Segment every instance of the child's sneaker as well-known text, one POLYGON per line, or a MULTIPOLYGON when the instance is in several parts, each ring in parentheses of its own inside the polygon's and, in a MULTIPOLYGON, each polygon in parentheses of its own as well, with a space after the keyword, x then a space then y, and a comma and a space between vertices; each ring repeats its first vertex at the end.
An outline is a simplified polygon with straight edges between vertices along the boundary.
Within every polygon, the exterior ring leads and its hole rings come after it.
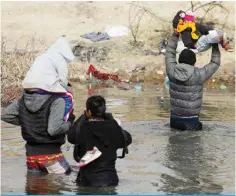
POLYGON ((230 46, 224 49, 228 52, 234 52, 233 48, 230 46))
POLYGON ((233 49, 228 38, 226 32, 225 34, 224 32, 222 41, 221 45, 225 50, 229 52, 233 52, 233 49))
POLYGON ((233 52, 234 51, 232 47, 231 46, 230 42, 229 41, 225 43, 224 43, 222 47, 228 52, 233 52))
POLYGON ((81 158, 79 163, 75 166, 79 168, 84 166, 95 160, 101 156, 102 154, 98 149, 97 147, 94 147, 93 150, 87 151, 85 155, 81 158))

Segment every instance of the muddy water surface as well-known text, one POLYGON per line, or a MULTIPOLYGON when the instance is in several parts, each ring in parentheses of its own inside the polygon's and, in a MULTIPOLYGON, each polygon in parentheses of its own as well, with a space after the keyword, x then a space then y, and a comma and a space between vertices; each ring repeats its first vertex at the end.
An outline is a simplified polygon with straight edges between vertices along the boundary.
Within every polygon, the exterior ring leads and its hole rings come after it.
POLYGON ((120 90, 115 87, 109 88, 100 88, 96 86, 88 91, 85 87, 75 85, 74 91, 75 101, 75 111, 78 116, 84 109, 84 104, 89 92, 94 91, 104 96, 107 100, 108 110, 113 112, 114 116, 120 119, 123 123, 124 128, 128 130, 133 136, 133 143, 129 148, 129 153, 125 159, 117 160, 117 169, 120 180, 119 186, 115 187, 103 188, 97 189, 88 187, 86 188, 76 186, 75 181, 78 170, 74 168, 75 162, 72 157, 73 147, 68 143, 63 146, 63 152, 74 170, 71 175, 37 175, 27 174, 25 162, 25 155, 24 142, 21 137, 19 128, 2 122, 1 130, 2 180, 2 193, 47 194, 117 194, 138 193, 142 194, 147 193, 174 193, 187 194, 196 193, 200 194, 209 193, 235 193, 234 185, 235 163, 235 131, 234 114, 235 106, 234 89, 218 90, 220 89, 206 89, 204 96, 204 101, 201 114, 201 119, 204 125, 204 130, 200 132, 178 132, 169 128, 169 104, 168 91, 157 85, 142 85, 142 91, 137 91, 131 86, 130 90, 120 90))

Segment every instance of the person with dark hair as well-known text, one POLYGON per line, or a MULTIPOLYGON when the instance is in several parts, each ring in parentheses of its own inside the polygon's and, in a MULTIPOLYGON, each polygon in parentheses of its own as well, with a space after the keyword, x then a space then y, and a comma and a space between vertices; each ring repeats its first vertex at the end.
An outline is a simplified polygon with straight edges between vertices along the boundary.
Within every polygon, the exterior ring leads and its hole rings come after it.
POLYGON ((15 125, 21 126, 21 133, 23 138, 26 142, 25 149, 26 147, 26 154, 27 160, 26 164, 29 172, 36 172, 55 173, 59 174, 66 173, 70 173, 71 169, 63 154, 62 155, 61 147, 65 142, 65 136, 71 125, 72 125, 75 118, 73 111, 70 114, 67 122, 64 121, 64 116, 65 108, 66 104, 64 99, 55 95, 38 94, 33 91, 24 90, 23 95, 19 99, 14 101, 13 103, 6 107, 1 116, 1 119, 6 122, 15 125))
POLYGON ((131 135, 127 131, 123 130, 118 121, 114 119, 111 113, 106 113, 106 102, 103 96, 95 95, 88 98, 86 102, 86 110, 73 125, 68 132, 68 141, 75 145, 74 150, 74 158, 78 163, 77 167, 81 168, 80 169, 76 180, 79 185, 86 186, 93 186, 97 187, 104 186, 114 186, 118 185, 119 179, 115 168, 116 158, 123 158, 128 151, 127 146, 131 144, 132 140, 131 135), (123 152, 121 157, 117 157, 116 150, 123 147, 123 152))
POLYGON ((185 49, 180 53, 179 58, 179 63, 176 62, 176 53, 177 43, 179 38, 179 34, 175 31, 172 36, 168 41, 165 58, 166 66, 166 72, 168 76, 169 80, 170 87, 169 91, 170 95, 171 113, 170 122, 170 126, 177 129, 182 130, 202 130, 202 124, 199 120, 199 114, 202 106, 203 88, 204 82, 208 80, 218 69, 220 65, 220 53, 219 49, 218 44, 212 44, 212 51, 211 60, 208 64, 201 68, 195 67, 194 66, 196 62, 196 57, 195 53, 191 50, 185 49))

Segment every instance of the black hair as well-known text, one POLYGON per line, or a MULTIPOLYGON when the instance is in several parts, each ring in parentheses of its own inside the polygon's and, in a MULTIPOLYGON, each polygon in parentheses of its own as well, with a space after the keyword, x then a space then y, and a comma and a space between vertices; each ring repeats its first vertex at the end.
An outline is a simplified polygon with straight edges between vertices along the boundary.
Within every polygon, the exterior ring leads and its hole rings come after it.
POLYGON ((106 110, 106 102, 104 98, 102 96, 98 95, 94 95, 90 97, 89 97, 86 102, 86 107, 87 111, 91 110, 92 117, 94 117, 103 118, 105 114, 106 110))
POLYGON ((177 28, 180 18, 181 19, 180 15, 181 13, 185 13, 185 12, 181 10, 179 11, 178 11, 174 17, 174 19, 172 21, 172 26, 175 28, 177 28))

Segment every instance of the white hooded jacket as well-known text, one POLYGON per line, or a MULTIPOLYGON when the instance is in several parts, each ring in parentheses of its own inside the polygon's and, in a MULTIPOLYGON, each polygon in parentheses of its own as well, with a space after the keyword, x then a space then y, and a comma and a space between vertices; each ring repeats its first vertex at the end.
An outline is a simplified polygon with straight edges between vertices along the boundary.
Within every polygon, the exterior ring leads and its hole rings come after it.
POLYGON ((26 76, 22 84, 24 89, 33 89, 38 88, 46 91, 58 93, 63 93, 68 91, 66 90, 68 83, 68 65, 74 58, 74 56, 68 42, 63 38, 59 38, 45 53, 36 58, 26 75, 26 76))

